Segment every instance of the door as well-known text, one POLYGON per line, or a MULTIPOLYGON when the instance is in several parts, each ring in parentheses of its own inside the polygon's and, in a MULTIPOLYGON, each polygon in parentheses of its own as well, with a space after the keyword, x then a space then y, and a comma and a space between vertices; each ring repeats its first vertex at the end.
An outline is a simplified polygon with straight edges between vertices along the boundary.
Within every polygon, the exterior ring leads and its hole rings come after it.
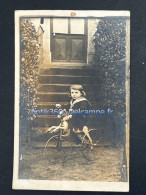
POLYGON ((59 34, 54 34, 52 40, 52 61, 57 61, 74 62, 85 62, 86 60, 86 45, 85 47, 86 39, 85 41, 86 37, 87 36, 83 35, 59 34))
MULTIPOLYGON (((83 22, 81 23, 78 22, 79 24, 79 28, 77 28, 78 30, 76 31, 74 26, 73 25, 74 23, 69 19, 63 19, 63 21, 59 20, 59 22, 62 22, 61 26, 62 27, 57 29, 57 21, 54 22, 55 26, 54 30, 53 27, 53 21, 52 19, 52 24, 51 41, 52 61, 55 62, 69 62, 84 63, 86 62, 87 50, 87 36, 85 33, 85 25, 80 25, 80 24, 84 24, 83 22), (79 34, 75 34, 75 32, 81 33, 79 34), (63 24, 64 24, 64 28, 63 29, 63 24), (59 32, 63 31, 62 32, 62 33, 59 32), (84 28, 84 29, 80 29, 83 28, 84 28)), ((84 19, 81 20, 84 21, 84 19)))

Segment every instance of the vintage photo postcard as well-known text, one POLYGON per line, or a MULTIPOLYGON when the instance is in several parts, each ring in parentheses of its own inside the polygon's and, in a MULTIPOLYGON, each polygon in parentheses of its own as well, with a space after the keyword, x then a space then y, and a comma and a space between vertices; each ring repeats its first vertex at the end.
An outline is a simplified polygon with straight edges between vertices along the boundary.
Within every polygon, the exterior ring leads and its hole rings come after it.
POLYGON ((130 39, 130 11, 105 11, 91 10, 87 11, 71 10, 25 10, 27 11, 15 10, 15 103, 14 152, 13 189, 50 190, 83 191, 110 191, 125 192, 129 191, 129 95, 130 39))

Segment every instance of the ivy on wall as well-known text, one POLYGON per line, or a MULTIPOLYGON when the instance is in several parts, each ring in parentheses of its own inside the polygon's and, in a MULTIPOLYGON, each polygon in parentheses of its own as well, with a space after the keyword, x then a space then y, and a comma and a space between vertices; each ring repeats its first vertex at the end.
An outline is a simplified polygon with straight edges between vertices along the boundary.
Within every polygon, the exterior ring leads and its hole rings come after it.
POLYGON ((21 130, 25 135, 28 133, 29 125, 31 124, 28 122, 34 120, 36 116, 34 115, 30 115, 31 109, 37 107, 37 99, 36 95, 37 91, 36 88, 38 80, 38 73, 39 53, 39 49, 38 38, 37 33, 34 26, 29 19, 21 19, 20 24, 20 38, 21 42, 20 44, 21 58, 20 79, 21 77, 20 100, 20 117, 21 130))
POLYGON ((113 115, 114 120, 112 122, 116 123, 115 125, 118 130, 118 134, 124 134, 125 124, 126 105, 125 104, 126 99, 125 78, 126 48, 126 21, 123 19, 116 19, 112 18, 110 19, 101 19, 97 26, 97 29, 94 35, 94 40, 93 40, 95 51, 93 58, 93 65, 99 74, 100 82, 100 93, 101 104, 105 106, 114 110, 113 115))

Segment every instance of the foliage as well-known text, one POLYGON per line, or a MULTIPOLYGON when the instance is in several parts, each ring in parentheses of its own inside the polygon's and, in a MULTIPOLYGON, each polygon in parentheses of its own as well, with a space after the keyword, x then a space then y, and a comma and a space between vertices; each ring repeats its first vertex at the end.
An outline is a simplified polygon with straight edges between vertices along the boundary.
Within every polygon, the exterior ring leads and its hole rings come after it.
POLYGON ((99 73, 100 77, 100 85, 102 104, 108 108, 109 108, 113 109, 119 124, 121 123, 124 124, 122 120, 125 120, 125 69, 126 53, 125 55, 126 44, 126 23, 124 19, 101 19, 97 26, 97 29, 94 35, 94 39, 93 41, 95 49, 95 53, 93 59, 93 64, 94 68, 96 68, 99 73))
POLYGON ((35 28, 29 19, 22 19, 20 23, 20 32, 21 38, 20 36, 21 44, 21 71, 21 82, 20 101, 20 108, 21 114, 20 112, 21 119, 21 123, 22 127, 27 126, 26 124, 28 124, 28 120, 32 120, 36 117, 34 116, 36 115, 32 116, 30 114, 31 109, 36 107, 37 105, 37 101, 36 94, 37 92, 36 87, 38 79, 38 74, 37 67, 38 69, 39 48, 37 32, 36 32, 35 28))

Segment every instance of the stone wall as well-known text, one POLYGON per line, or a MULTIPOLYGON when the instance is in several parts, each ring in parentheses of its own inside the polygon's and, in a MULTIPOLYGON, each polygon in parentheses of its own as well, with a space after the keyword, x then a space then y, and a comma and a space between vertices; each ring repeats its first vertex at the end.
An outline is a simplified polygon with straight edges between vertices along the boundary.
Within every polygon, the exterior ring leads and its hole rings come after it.
POLYGON ((98 19, 88 19, 88 39, 87 54, 87 64, 92 66, 92 60, 94 53, 94 45, 93 43, 94 35, 97 29, 98 23, 100 20, 98 19))

